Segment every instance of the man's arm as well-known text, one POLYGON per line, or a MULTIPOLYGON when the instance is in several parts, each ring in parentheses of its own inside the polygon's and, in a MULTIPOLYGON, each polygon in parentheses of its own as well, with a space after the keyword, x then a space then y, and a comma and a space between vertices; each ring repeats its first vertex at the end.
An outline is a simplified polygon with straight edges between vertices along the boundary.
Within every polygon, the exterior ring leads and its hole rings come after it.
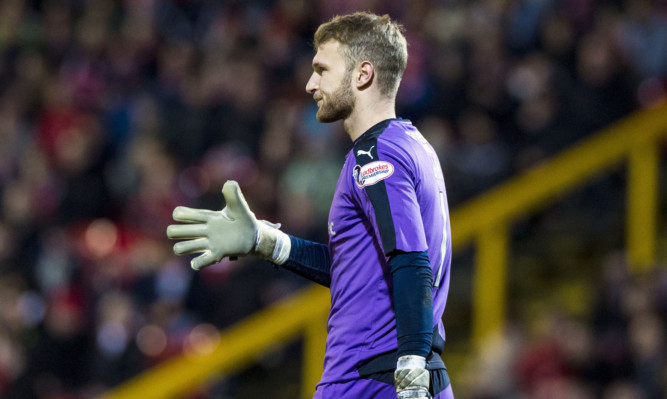
POLYGON ((415 160, 412 154, 399 144, 388 140, 383 141, 371 137, 365 142, 358 142, 355 147, 356 160, 362 169, 371 162, 371 156, 359 156, 359 150, 371 152, 373 162, 383 162, 394 173, 386 173, 381 180, 363 186, 365 192, 372 205, 371 209, 365 208, 369 219, 375 221, 384 252, 388 256, 393 285, 392 297, 396 318, 398 342, 398 358, 394 379, 398 398, 429 398, 430 377, 426 367, 426 360, 431 348, 433 322, 432 287, 431 268, 427 252, 428 246, 416 189, 415 174, 415 160))
POLYGON ((425 369, 426 359, 431 349, 432 339, 433 312, 432 295, 432 272, 429 264, 428 253, 424 252, 400 252, 391 258, 390 262, 393 284, 393 297, 396 316, 398 347, 398 360, 395 375, 395 382, 398 398, 429 398, 430 373, 425 369))
POLYGON ((287 261, 280 266, 294 272, 312 281, 330 288, 331 279, 330 270, 331 263, 328 245, 313 242, 301 239, 293 236, 289 236, 291 243, 291 249, 287 261))
POLYGON ((393 282, 393 296, 396 315, 398 346, 398 356, 411 355, 427 357, 431 349, 433 325, 432 282, 432 274, 428 258, 428 253, 424 252, 399 253, 391 258, 390 263, 393 282))

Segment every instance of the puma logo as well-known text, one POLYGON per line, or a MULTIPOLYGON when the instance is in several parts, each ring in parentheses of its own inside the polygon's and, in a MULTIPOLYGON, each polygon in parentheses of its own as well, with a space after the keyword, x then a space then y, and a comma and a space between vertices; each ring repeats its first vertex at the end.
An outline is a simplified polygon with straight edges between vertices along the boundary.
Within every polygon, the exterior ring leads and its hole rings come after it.
POLYGON ((363 154, 367 155, 372 159, 374 159, 371 153, 371 151, 374 147, 374 144, 368 151, 358 150, 357 153, 358 156, 363 154))

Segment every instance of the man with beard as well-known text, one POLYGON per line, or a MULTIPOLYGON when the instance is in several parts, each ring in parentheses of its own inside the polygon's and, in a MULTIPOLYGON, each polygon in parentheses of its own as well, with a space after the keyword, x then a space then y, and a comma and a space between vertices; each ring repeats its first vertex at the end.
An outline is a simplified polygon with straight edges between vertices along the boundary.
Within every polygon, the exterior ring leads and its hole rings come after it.
POLYGON ((186 239, 174 245, 175 254, 204 253, 191 261, 196 271, 226 257, 256 255, 330 288, 331 300, 324 371, 313 398, 359 399, 374 398, 453 398, 446 369, 440 357, 444 346, 444 330, 442 319, 449 287, 451 252, 448 209, 444 180, 437 154, 411 122, 395 117, 395 98, 407 60, 407 45, 400 26, 388 17, 363 12, 337 17, 317 28, 314 41, 316 52, 312 62, 313 72, 305 88, 318 104, 317 120, 324 123, 341 120, 354 145, 347 154, 337 185, 329 217, 329 245, 303 240, 283 233, 274 226, 257 220, 249 208, 236 182, 228 181, 222 189, 227 205, 221 212, 178 207, 174 211, 174 219, 185 224, 168 226, 167 235, 173 239, 186 239))

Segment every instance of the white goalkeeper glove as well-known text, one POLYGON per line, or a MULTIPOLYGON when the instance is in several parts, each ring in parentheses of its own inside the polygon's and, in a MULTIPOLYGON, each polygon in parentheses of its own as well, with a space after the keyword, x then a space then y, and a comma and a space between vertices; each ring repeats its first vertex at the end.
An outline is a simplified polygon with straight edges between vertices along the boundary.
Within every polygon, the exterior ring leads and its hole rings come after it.
POLYGON ((173 212, 173 220, 186 224, 169 225, 167 229, 167 235, 170 239, 179 240, 185 240, 175 244, 173 250, 176 255, 182 255, 202 252, 202 254, 191 261, 191 268, 199 270, 212 264, 220 262, 224 257, 237 257, 251 254, 273 262, 277 264, 283 264, 288 258, 291 247, 290 238, 278 229, 279 225, 274 225, 268 222, 257 220, 254 214, 249 208, 236 181, 228 181, 223 185, 222 193, 226 203, 225 208, 219 211, 196 209, 180 206, 175 208, 173 212))
POLYGON ((429 392, 430 378, 429 372, 426 368, 426 360, 423 356, 409 355, 399 357, 394 375, 396 392, 398 399, 406 399, 410 398, 417 399, 432 399, 429 392))

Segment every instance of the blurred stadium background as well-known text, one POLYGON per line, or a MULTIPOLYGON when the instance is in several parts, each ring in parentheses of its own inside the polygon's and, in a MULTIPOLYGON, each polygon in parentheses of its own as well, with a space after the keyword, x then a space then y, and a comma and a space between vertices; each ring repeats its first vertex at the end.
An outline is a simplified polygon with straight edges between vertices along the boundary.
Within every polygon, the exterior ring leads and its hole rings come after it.
MULTIPOLYGON (((328 208, 348 139, 339 125, 320 125, 315 120, 316 106, 303 89, 311 69, 313 29, 334 15, 359 10, 388 13, 406 26, 410 57, 398 100, 398 114, 414 121, 441 156, 453 212, 492 191, 611 128, 630 142, 646 129, 639 119, 622 119, 653 110, 649 125, 667 131, 667 3, 663 0, 410 0, 251 0, 247 1, 177 0, 1 0, 0 17, 0 398, 93 399, 170 358, 203 356, 212 351, 227 351, 217 333, 307 287, 306 280, 251 259, 223 263, 196 274, 174 254, 164 232, 176 204, 221 209, 220 189, 225 179, 238 179, 254 211, 262 218, 281 222, 286 232, 325 242, 328 208)), ((633 178, 625 162, 616 162, 528 214, 515 216, 507 227, 509 252, 497 254, 503 275, 475 275, 475 248, 462 248, 454 259, 451 294, 444 318, 449 338, 445 354, 458 399, 551 398, 655 399, 667 397, 667 179, 666 146, 656 139, 633 160, 658 163, 659 175, 634 201, 625 199, 633 178), (501 280, 495 333, 480 336, 474 311, 481 287, 491 287, 501 280), (628 257, 628 214, 649 208, 648 250, 628 257)), ((173 398, 295 398, 302 395, 303 354, 312 344, 293 338, 260 356, 252 354, 252 363, 173 398)), ((497 240, 487 248, 486 259, 505 249, 501 235, 483 236, 497 240)), ((497 209, 483 209, 490 219, 497 209)))

